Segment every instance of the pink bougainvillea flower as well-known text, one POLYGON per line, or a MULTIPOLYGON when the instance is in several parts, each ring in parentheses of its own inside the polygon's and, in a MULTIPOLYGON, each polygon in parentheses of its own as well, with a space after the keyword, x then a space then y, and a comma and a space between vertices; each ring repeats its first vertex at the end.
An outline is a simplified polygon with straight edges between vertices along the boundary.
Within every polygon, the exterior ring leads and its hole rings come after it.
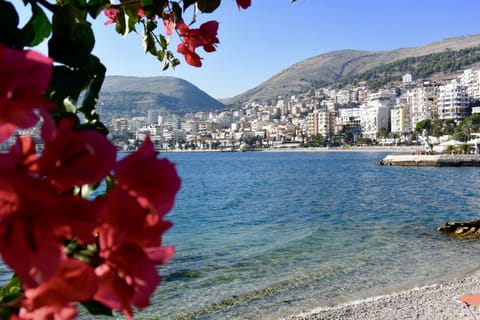
POLYGON ((104 15, 110 20, 105 21, 104 24, 104 25, 108 25, 117 23, 118 21, 117 15, 118 11, 117 9, 113 8, 107 8, 109 9, 104 9, 104 15))
POLYGON ((174 164, 166 159, 157 158, 158 153, 155 150, 152 142, 148 136, 137 151, 131 154, 115 164, 114 169, 114 173, 120 187, 139 198, 139 201, 146 201, 153 207, 155 212, 159 213, 163 217, 173 206, 176 194, 180 190, 181 181, 176 171, 174 164))
MULTIPOLYGON (((114 24, 118 23, 118 17, 117 17, 119 10, 115 8, 107 8, 109 9, 104 9, 104 15, 109 19, 103 23, 106 25, 114 24)), ((139 7, 137 13, 140 18, 145 18, 146 16, 144 11, 142 7, 139 7)))
POLYGON ((7 169, 14 169, 16 168, 24 171, 32 173, 38 171, 38 156, 35 147, 35 142, 31 136, 18 136, 15 143, 11 148, 8 153, 0 153, 0 168, 7 169))
POLYGON ((113 170, 117 183, 110 192, 106 195, 100 221, 95 231, 98 236, 98 243, 101 257, 105 261, 95 271, 100 280, 99 289, 95 295, 94 299, 115 310, 123 311, 128 318, 132 317, 132 307, 145 308, 149 303, 149 299, 160 279, 155 266, 169 261, 174 255, 174 247, 162 246, 162 234, 171 227, 171 223, 162 219, 165 214, 173 207, 175 196, 180 187, 180 179, 176 172, 174 164, 167 160, 158 158, 152 142, 148 137, 137 151, 124 158, 115 165, 113 170))
POLYGON ((25 290, 25 296, 20 313, 21 319, 72 319, 78 314, 72 302, 81 301, 85 301, 91 298, 97 289, 97 278, 92 267, 86 263, 75 259, 66 258, 61 261, 56 273, 52 277, 35 288, 25 290))
POLYGON ((187 63, 193 66, 200 67, 201 65, 201 59, 195 51, 196 47, 202 46, 206 52, 212 52, 216 50, 215 45, 219 43, 219 40, 217 36, 218 26, 219 25, 217 21, 211 21, 204 23, 197 29, 190 29, 183 21, 176 26, 182 39, 182 43, 177 46, 177 51, 185 56, 187 63))
POLYGON ((155 266, 166 263, 173 257, 175 250, 173 246, 161 246, 162 234, 171 226, 171 222, 163 221, 157 213, 149 213, 141 207, 137 200, 117 185, 107 196, 108 200, 107 211, 103 216, 100 226, 95 230, 98 235, 98 242, 100 250, 100 256, 105 262, 96 269, 96 273, 100 278, 100 285, 99 290, 95 295, 94 299, 116 310, 123 310, 127 317, 131 317, 132 305, 141 308, 146 307, 149 303, 149 298, 160 279, 155 266))
POLYGON ((203 47, 206 52, 212 52, 216 50, 215 45, 219 43, 219 39, 218 39, 217 35, 219 24, 217 21, 209 21, 207 22, 202 24, 199 29, 199 33, 200 33, 199 37, 201 40, 203 47))
POLYGON ((17 170, 2 169, 0 173, 1 177, 0 182, 0 252, 6 264, 10 266, 21 279, 27 287, 35 287, 42 278, 51 276, 56 269, 63 251, 62 244, 52 231, 55 227, 51 214, 57 200, 56 192, 42 181, 32 178, 17 170))
POLYGON ((140 7, 137 12, 137 15, 141 18, 145 18, 146 16, 144 11, 143 8, 140 7))
POLYGON ((43 95, 47 88, 52 77, 53 67, 53 60, 39 53, 29 50, 25 51, 7 48, 0 44, 0 143, 6 141, 13 133, 17 127, 22 128, 28 128, 33 126, 40 120, 35 110, 42 109, 52 109, 56 107, 47 99, 43 95))
POLYGON ((238 7, 243 9, 247 9, 251 4, 251 0, 236 0, 238 7))
POLYGON ((179 33, 182 38, 183 42, 187 44, 194 49, 200 46, 203 46, 204 50, 208 52, 212 52, 215 51, 215 45, 219 43, 217 35, 219 23, 216 21, 209 21, 204 23, 197 29, 191 29, 183 22, 179 23, 177 26, 179 33))
POLYGON ((166 35, 170 35, 172 34, 174 29, 175 29, 174 15, 173 12, 170 12, 167 16, 167 17, 163 19, 163 23, 166 35))
POLYGON ((20 308, 18 316, 11 317, 10 320, 38 320, 42 319, 61 320, 73 320, 78 316, 78 312, 74 304, 70 304, 65 306, 57 306, 59 305, 41 307, 32 311, 27 310, 25 307, 20 308))
POLYGON ((42 156, 39 160, 39 171, 50 180, 56 188, 62 191, 68 190, 75 186, 98 182, 109 173, 116 159, 116 148, 108 139, 104 134, 92 129, 75 130, 74 128, 78 121, 77 117, 71 117, 67 118, 63 118, 58 125, 58 129, 51 131, 43 136, 45 143, 45 147, 42 156))
POLYGON ((4 262, 20 277, 25 289, 33 288, 52 277, 64 255, 64 242, 75 236, 81 241, 89 242, 94 240, 92 232, 98 220, 99 208, 97 202, 91 202, 69 194, 60 195, 48 182, 42 179, 36 179, 19 170, 3 168, 0 171, 0 233, 0 252, 4 262))
POLYGON ((126 243, 107 254, 106 262, 95 269, 96 274, 99 278, 99 287, 93 298, 114 310, 123 311, 128 319, 133 318, 133 311, 132 307, 143 308, 149 305, 149 300, 160 280, 160 278, 155 267, 155 263, 149 259, 146 253, 139 246, 130 243, 126 243))
POLYGON ((195 48, 191 47, 187 43, 183 42, 178 44, 177 48, 177 52, 183 54, 186 62, 190 65, 196 67, 200 67, 202 66, 201 57, 195 52, 195 48))
POLYGON ((95 231, 98 235, 98 240, 101 250, 110 250, 116 248, 124 242, 128 242, 135 243, 143 248, 160 246, 162 242, 162 234, 172 226, 170 222, 163 220, 161 216, 156 212, 150 212, 141 205, 138 200, 120 187, 116 186, 112 190, 106 197, 103 211, 101 221, 95 231))

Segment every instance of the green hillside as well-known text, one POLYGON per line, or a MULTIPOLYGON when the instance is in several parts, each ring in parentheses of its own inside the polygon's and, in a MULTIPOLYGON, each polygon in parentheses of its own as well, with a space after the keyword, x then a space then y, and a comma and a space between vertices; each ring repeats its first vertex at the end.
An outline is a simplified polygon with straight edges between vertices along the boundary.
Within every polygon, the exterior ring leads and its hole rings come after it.
POLYGON ((399 81, 402 75, 409 73, 416 76, 421 79, 429 78, 439 74, 443 75, 456 73, 455 72, 478 63, 480 63, 480 46, 463 49, 458 51, 448 50, 438 53, 434 53, 423 56, 411 57, 403 59, 390 63, 381 65, 361 73, 341 79, 336 83, 335 87, 340 88, 349 85, 355 85, 362 81, 366 81, 369 87, 375 89, 393 81, 399 81))
POLYGON ((139 77, 107 76, 101 91, 99 99, 103 106, 103 110, 129 111, 133 114, 145 113, 146 110, 153 109, 164 109, 170 113, 179 114, 202 111, 212 111, 222 109, 226 106, 187 81, 178 78, 162 76, 163 77, 139 77))

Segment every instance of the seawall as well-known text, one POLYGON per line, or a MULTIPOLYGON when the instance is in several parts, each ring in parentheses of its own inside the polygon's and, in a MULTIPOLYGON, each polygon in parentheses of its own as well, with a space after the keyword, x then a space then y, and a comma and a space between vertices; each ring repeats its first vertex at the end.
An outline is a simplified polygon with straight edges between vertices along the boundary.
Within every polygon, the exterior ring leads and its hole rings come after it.
POLYGON ((462 155, 440 154, 427 155, 415 154, 406 155, 400 154, 394 155, 388 155, 377 163, 380 165, 385 166, 423 166, 446 167, 451 167, 480 166, 480 155, 462 155))

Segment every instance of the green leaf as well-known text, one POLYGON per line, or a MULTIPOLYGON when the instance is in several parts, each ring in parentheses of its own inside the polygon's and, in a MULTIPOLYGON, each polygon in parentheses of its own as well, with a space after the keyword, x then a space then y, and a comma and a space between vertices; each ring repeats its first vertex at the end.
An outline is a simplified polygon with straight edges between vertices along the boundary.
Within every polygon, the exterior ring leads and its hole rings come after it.
POLYGON ((31 5, 32 7, 32 16, 25 26, 21 29, 21 33, 23 37, 23 46, 27 46, 31 47, 35 46, 39 44, 50 35, 52 27, 50 21, 41 8, 35 3, 31 5))
POLYGON ((70 97, 66 97, 63 101, 63 105, 67 113, 72 113, 72 114, 76 113, 76 108, 75 101, 72 101, 70 97))
POLYGON ((211 13, 217 9, 220 6, 221 0, 198 0, 198 2, 197 2, 199 10, 203 12, 204 13, 211 13))
POLYGON ((108 129, 101 123, 100 118, 95 108, 97 101, 103 82, 105 78, 106 69, 105 67, 96 56, 90 55, 90 62, 88 70, 89 74, 89 80, 86 92, 79 110, 84 114, 86 123, 91 127, 96 129, 103 133, 108 134, 108 129))
POLYGON ((82 302, 81 301, 81 305, 82 305, 87 309, 90 314, 95 315, 102 315, 113 316, 112 310, 106 306, 94 300, 90 300, 82 302))
POLYGON ((131 32, 135 31, 135 23, 139 22, 138 11, 138 6, 134 5, 122 7, 118 10, 117 16, 116 31, 121 34, 125 36, 131 32))
POLYGON ((180 60, 176 58, 173 58, 171 61, 173 69, 174 68, 179 65, 180 65, 180 60))
POLYGON ((95 41, 94 35, 90 24, 85 19, 86 13, 70 5, 58 7, 55 11, 52 20, 52 36, 48 43, 49 55, 58 62, 63 63, 69 66, 79 68, 86 67, 89 62, 89 56, 94 47, 95 41))
POLYGON ((181 64, 179 63, 181 63, 179 59, 175 58, 174 57, 171 61, 173 69, 174 68, 179 65, 181 64))
POLYGON ((183 11, 186 11, 187 8, 193 4, 197 2, 197 0, 184 0, 183 3, 183 11))
POLYGON ((5 303, 17 299, 21 297, 23 293, 22 286, 20 279, 14 275, 7 284, 0 289, 0 302, 5 303))
POLYGON ((0 0, 0 42, 8 46, 13 46, 17 41, 17 35, 19 31, 17 27, 19 23, 19 17, 16 11, 14 6, 9 2, 3 1, 5 0, 0 0))
POLYGON ((166 50, 169 44, 169 41, 164 35, 160 34, 160 43, 162 50, 166 50))
POLYGON ((157 22, 155 20, 151 20, 147 22, 147 31, 149 32, 153 32, 157 27, 157 22))
POLYGON ((157 52, 157 58, 159 61, 163 61, 163 60, 165 56, 165 50, 161 50, 157 52))
POLYGON ((86 7, 87 11, 91 17, 95 19, 98 15, 105 7, 106 6, 110 4, 111 3, 107 0, 90 0, 87 5, 86 7))
POLYGON ((177 21, 181 21, 182 19, 182 10, 179 4, 177 4, 179 3, 174 1, 174 2, 171 3, 172 9, 174 16, 174 20, 177 21))
POLYGON ((170 64, 169 60, 166 60, 164 63, 162 70, 163 71, 165 71, 169 68, 170 64))
POLYGON ((154 37, 152 34, 147 32, 148 33, 144 33, 143 40, 143 46, 146 54, 147 52, 153 54, 151 55, 155 55, 157 54, 155 38, 154 37))
POLYGON ((86 70, 76 70, 63 66, 54 66, 53 75, 47 95, 51 101, 59 106, 64 106, 63 110, 58 111, 60 116, 64 112, 70 113, 70 111, 65 104, 66 100, 70 104, 75 105, 82 91, 88 86, 89 76, 86 70))

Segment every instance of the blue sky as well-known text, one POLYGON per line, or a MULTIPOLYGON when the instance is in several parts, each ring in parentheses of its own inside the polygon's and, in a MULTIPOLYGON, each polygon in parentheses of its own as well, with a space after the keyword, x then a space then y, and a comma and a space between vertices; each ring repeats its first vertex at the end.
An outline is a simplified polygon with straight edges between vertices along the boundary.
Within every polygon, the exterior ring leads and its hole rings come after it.
MULTIPOLYGON (((162 72, 162 65, 153 57, 143 52, 141 35, 133 34, 123 37, 115 32, 113 25, 104 26, 105 17, 101 16, 94 23, 96 42, 94 52, 106 66, 108 75, 153 76, 173 76, 187 80, 215 98, 224 98, 234 96, 254 87, 295 63, 320 54, 336 50, 350 49, 367 50, 390 50, 399 48, 420 46, 446 38, 480 33, 480 0, 404 0, 400 1, 380 0, 298 0, 293 4, 288 0, 252 0, 252 6, 247 10, 238 10, 235 0, 223 0, 220 8, 212 14, 200 14, 197 26, 208 20, 220 21, 219 34, 220 43, 215 53, 206 53, 200 48, 196 51, 204 58, 202 68, 194 68, 185 63, 182 56, 177 57, 183 62, 173 70, 162 72)), ((173 35, 171 40, 173 52, 179 39, 173 35)), ((11 0, 16 6, 21 6, 21 0, 11 0)))

